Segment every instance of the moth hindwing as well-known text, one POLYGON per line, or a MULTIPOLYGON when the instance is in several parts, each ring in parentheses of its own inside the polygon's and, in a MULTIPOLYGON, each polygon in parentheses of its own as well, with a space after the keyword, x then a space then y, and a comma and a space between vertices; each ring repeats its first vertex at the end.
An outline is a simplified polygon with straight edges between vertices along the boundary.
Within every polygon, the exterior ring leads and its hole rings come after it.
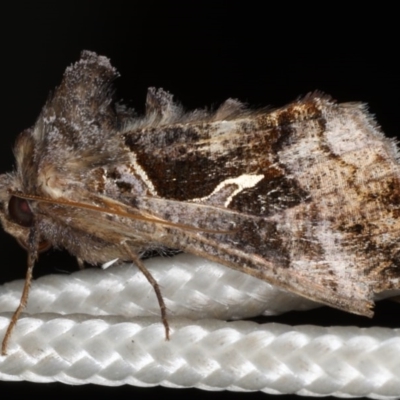
POLYGON ((0 217, 4 229, 24 244, 30 253, 26 286, 21 302, 3 342, 4 353, 9 335, 26 301, 31 273, 38 249, 51 245, 66 249, 81 261, 91 264, 107 263, 111 260, 132 261, 142 270, 156 291, 168 336, 168 324, 162 295, 157 283, 142 263, 141 258, 151 253, 187 252, 213 260, 311 299, 350 312, 372 316, 373 294, 399 288, 399 264, 400 192, 398 151, 393 141, 384 136, 362 104, 355 103, 337 104, 325 95, 314 93, 276 110, 249 110, 236 100, 229 99, 214 112, 199 110, 187 113, 162 89, 149 88, 146 103, 146 113, 141 118, 113 101, 112 81, 119 75, 106 58, 85 51, 78 62, 67 68, 61 83, 47 102, 34 126, 21 133, 15 145, 16 167, 14 171, 0 176, 0 217))

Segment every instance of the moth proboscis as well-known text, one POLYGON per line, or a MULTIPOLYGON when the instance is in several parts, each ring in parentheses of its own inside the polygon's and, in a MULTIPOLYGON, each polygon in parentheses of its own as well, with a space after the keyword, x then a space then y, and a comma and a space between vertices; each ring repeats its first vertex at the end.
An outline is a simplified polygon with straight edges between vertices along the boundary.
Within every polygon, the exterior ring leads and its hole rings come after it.
POLYGON ((20 134, 15 145, 16 169, 11 173, 0 175, 0 218, 4 229, 28 249, 28 272, 21 301, 3 340, 2 353, 6 353, 10 334, 27 300, 32 271, 39 250, 49 246, 68 249, 82 263, 105 264, 115 259, 134 262, 154 287, 160 306, 167 337, 169 332, 165 306, 159 286, 140 260, 147 254, 157 252, 183 251, 210 259, 316 301, 353 313, 371 316, 374 294, 400 289, 400 174, 398 150, 393 140, 386 138, 361 103, 338 104, 325 95, 316 92, 276 110, 249 110, 236 100, 229 99, 215 111, 199 110, 185 113, 166 90, 148 89, 145 115, 141 117, 114 102, 112 82, 119 75, 106 58, 84 50, 79 61, 68 68, 60 85, 48 100, 35 124, 20 134))

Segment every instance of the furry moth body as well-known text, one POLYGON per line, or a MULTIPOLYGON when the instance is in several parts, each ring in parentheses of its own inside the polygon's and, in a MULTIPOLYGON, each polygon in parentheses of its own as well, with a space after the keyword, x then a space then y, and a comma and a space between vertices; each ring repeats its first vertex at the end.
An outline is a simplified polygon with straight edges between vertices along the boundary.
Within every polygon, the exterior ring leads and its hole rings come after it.
POLYGON ((82 262, 101 264, 115 259, 134 262, 143 272, 156 291, 167 336, 169 331, 164 303, 157 283, 141 262, 141 258, 150 252, 184 251, 213 260, 311 299, 350 312, 371 316, 374 293, 400 288, 400 170, 396 145, 381 132, 361 103, 336 104, 327 96, 316 93, 274 111, 248 110, 238 101, 229 99, 213 113, 199 110, 186 114, 164 90, 149 89, 146 101, 146 113, 142 118, 114 103, 111 84, 118 74, 105 57, 84 51, 79 61, 66 70, 61 84, 47 102, 33 127, 21 133, 15 145, 16 170, 0 176, 0 217, 4 229, 23 243, 29 252, 27 280, 21 302, 3 342, 3 354, 12 329, 27 300, 31 273, 39 249, 48 245, 66 249, 82 262))

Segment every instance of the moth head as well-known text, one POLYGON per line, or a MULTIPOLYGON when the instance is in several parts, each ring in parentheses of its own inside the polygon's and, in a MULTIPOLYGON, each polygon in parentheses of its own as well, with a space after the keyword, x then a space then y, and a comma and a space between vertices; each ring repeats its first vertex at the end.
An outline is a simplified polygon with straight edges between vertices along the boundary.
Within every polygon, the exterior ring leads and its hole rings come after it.
MULTIPOLYGON (((17 187, 17 177, 13 174, 4 174, 0 176, 0 220, 4 230, 15 238, 21 246, 27 249, 29 233, 34 223, 35 218, 34 213, 28 200, 20 198, 11 192, 17 187)), ((50 247, 47 241, 41 241, 39 245, 39 251, 44 251, 50 247)))

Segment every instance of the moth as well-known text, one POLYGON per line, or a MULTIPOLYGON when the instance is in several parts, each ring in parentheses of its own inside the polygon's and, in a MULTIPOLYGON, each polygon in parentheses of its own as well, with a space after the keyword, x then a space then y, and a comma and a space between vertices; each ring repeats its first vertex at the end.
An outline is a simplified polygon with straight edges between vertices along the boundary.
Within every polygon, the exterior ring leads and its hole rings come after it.
POLYGON ((188 252, 220 263, 321 303, 357 314, 372 316, 374 294, 400 288, 400 180, 399 153, 394 141, 385 137, 362 103, 338 104, 322 93, 314 93, 275 110, 250 110, 237 100, 229 99, 213 112, 202 110, 187 112, 165 90, 150 88, 147 94, 145 116, 139 116, 115 102, 112 83, 118 74, 107 58, 84 50, 79 61, 67 68, 60 85, 49 98, 34 125, 20 134, 15 145, 16 168, 13 172, 0 175, 0 217, 3 228, 17 239, 28 251, 28 271, 21 301, 3 340, 2 351, 5 355, 11 331, 26 303, 34 264, 39 251, 49 246, 66 249, 82 263, 103 264, 118 260, 135 262, 154 288, 159 302, 167 339, 169 330, 165 306, 159 286, 143 264, 142 258, 151 253, 188 252))

